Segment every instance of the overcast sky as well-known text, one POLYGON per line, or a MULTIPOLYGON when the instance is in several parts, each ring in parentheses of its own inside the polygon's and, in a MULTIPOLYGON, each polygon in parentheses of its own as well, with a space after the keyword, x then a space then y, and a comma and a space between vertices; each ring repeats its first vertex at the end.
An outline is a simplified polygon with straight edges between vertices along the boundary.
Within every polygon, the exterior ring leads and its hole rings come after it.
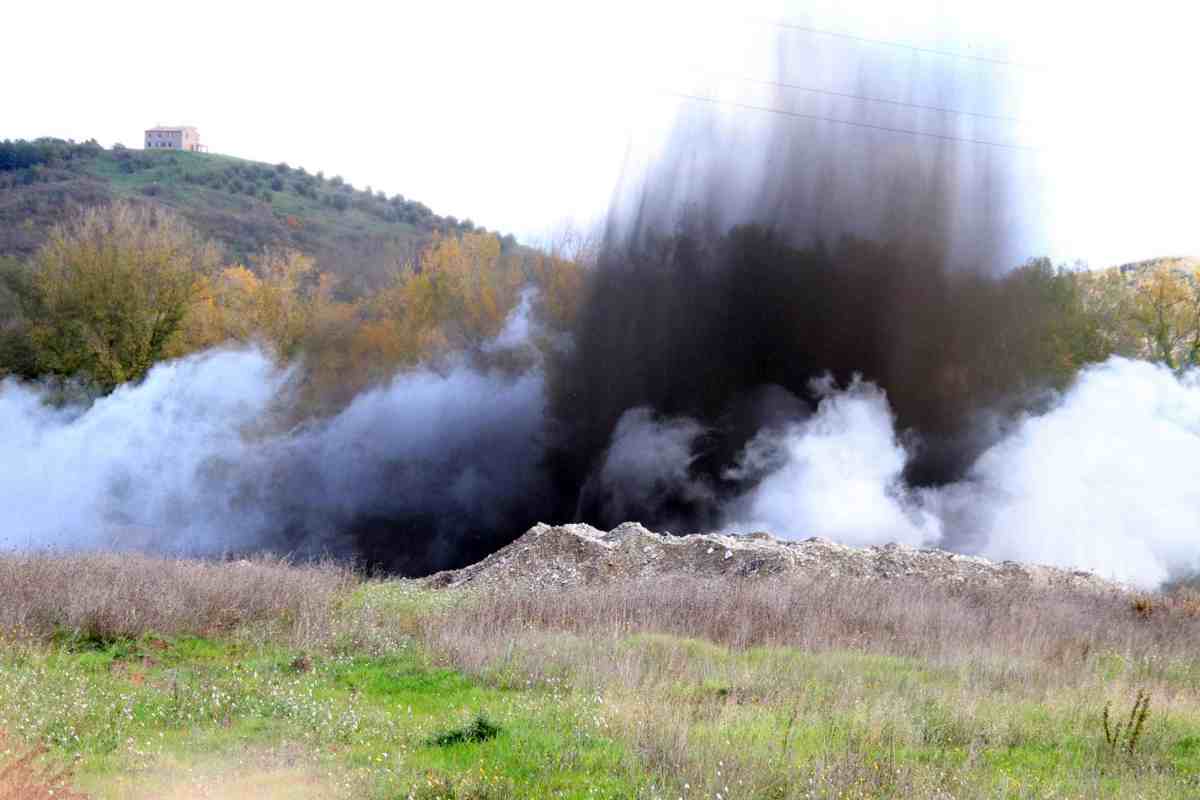
MULTIPOLYGON (((1042 250, 1060 260, 1085 259, 1095 267, 1161 255, 1200 254, 1200 97, 1197 92, 1196 2, 1148 0, 1135 4, 1017 0, 1005 3, 931 0, 698 3, 619 0, 603 3, 381 3, 211 2, 207 3, 113 2, 18 3, 4 11, 8 28, 1 54, 0 138, 60 137, 141 146, 143 129, 156 124, 195 124, 212 151, 339 174, 357 186, 403 194, 444 213, 532 240, 600 217, 621 173, 651 157, 681 101, 660 90, 692 90, 699 69, 775 78, 764 41, 780 32, 763 21, 783 21, 923 47, 1019 61, 1036 67, 1004 67, 960 58, 963 70, 1005 69, 1015 90, 997 110, 1024 120, 994 133, 1038 150, 1014 155, 1046 202, 1042 250)), ((795 32, 793 46, 834 46, 837 39, 795 32)), ((898 58, 945 58, 895 48, 898 58)), ((883 47, 841 39, 848 48, 883 47)))

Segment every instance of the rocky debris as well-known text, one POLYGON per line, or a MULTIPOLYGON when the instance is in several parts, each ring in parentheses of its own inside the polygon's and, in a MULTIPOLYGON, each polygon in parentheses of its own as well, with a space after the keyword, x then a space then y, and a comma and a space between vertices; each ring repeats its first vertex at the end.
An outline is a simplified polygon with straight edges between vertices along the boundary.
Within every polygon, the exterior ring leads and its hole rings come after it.
POLYGON ((904 578, 955 583, 1010 585, 1104 591, 1125 589, 1090 572, 1024 564, 1011 561, 997 562, 938 549, 924 549, 898 544, 858 548, 819 538, 796 541, 781 540, 764 531, 743 535, 711 533, 680 536, 654 533, 636 522, 627 522, 606 533, 586 524, 550 525, 539 523, 514 542, 474 565, 429 576, 422 583, 434 587, 490 586, 500 585, 531 589, 565 588, 624 580, 677 576, 749 578, 786 575, 872 579, 904 578))

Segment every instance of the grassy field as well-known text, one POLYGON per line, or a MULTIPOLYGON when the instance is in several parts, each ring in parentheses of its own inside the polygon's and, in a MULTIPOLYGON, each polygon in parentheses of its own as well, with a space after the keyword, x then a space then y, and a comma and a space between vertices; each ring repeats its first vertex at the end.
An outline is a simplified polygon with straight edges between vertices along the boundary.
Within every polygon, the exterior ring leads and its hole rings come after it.
POLYGON ((1200 616, 1188 597, 1071 596, 1062 593, 853 581, 631 584, 537 595, 498 591, 434 592, 401 581, 368 580, 337 564, 293 566, 277 561, 206 563, 123 555, 11 556, 0 560, 0 800, 82 796, 93 798, 755 798, 1194 797, 1200 794, 1200 616))

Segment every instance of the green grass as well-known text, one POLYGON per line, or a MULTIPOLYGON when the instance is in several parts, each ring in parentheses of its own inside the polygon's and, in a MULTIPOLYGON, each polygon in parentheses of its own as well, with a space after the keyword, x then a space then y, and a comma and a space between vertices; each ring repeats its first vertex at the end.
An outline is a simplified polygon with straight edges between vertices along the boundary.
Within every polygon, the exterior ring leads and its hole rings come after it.
POLYGON ((489 687, 431 663, 412 645, 378 656, 309 656, 306 665, 297 667, 300 651, 231 640, 149 636, 95 647, 62 642, 49 647, 11 646, 0 658, 0 727, 24 741, 46 741, 59 759, 76 758, 79 783, 103 798, 106 782, 125 772, 152 769, 157 761, 185 762, 234 753, 245 747, 301 743, 309 752, 333 759, 352 778, 355 788, 377 797, 399 797, 434 774, 449 776, 451 786, 469 774, 495 776, 520 797, 626 797, 637 793, 638 771, 626 747, 588 724, 586 699, 540 688, 520 691, 489 687), (481 712, 501 726, 493 740, 441 746, 429 743, 438 733, 467 724, 481 712))
POLYGON ((859 645, 813 650, 778 643, 743 648, 651 629, 620 631, 596 619, 584 634, 554 630, 498 606, 494 595, 424 591, 400 581, 356 581, 330 597, 328 630, 300 645, 286 624, 257 619, 219 635, 141 633, 126 637, 62 630, 0 645, 0 727, 18 742, 49 744, 49 759, 74 766, 77 786, 97 798, 172 796, 187 780, 263 797, 476 798, 1035 798, 1184 798, 1196 796, 1200 781, 1200 700, 1184 655, 1096 652, 1063 668, 1019 654, 901 655, 859 645), (1149 719, 1133 754, 1106 747, 1100 716, 1107 702, 1118 719, 1128 715, 1135 687, 1146 687, 1153 698, 1149 719), (462 621, 491 613, 498 615, 479 628, 462 621))

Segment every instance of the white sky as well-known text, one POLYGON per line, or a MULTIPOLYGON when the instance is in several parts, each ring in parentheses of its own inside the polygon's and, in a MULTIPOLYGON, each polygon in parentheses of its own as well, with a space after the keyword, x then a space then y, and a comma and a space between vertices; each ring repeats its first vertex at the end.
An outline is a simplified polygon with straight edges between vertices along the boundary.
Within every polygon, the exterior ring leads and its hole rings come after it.
MULTIPOLYGON (((696 67, 775 78, 759 19, 783 20, 875 38, 1049 65, 1047 69, 1014 71, 1020 90, 1007 111, 1027 120, 1018 140, 1042 148, 1024 163, 1046 192, 1043 249, 1060 260, 1084 259, 1096 266, 1161 255, 1200 254, 1200 131, 1199 60, 1194 54, 1200 4, 1183 0, 1145 0, 1137 4, 1051 0, 904 0, 709 3, 618 0, 587 5, 567 2, 264 2, 13 2, 0 54, 0 138, 60 137, 141 146, 143 128, 158 124, 195 124, 212 151, 275 163, 282 161, 425 202, 430 208, 531 240, 551 234, 573 218, 578 225, 601 215, 625 164, 645 159, 669 125, 679 101, 656 90, 690 90, 696 67)), ((994 69, 963 60, 962 69, 994 69)), ((902 58, 936 58, 897 51, 902 58)))

